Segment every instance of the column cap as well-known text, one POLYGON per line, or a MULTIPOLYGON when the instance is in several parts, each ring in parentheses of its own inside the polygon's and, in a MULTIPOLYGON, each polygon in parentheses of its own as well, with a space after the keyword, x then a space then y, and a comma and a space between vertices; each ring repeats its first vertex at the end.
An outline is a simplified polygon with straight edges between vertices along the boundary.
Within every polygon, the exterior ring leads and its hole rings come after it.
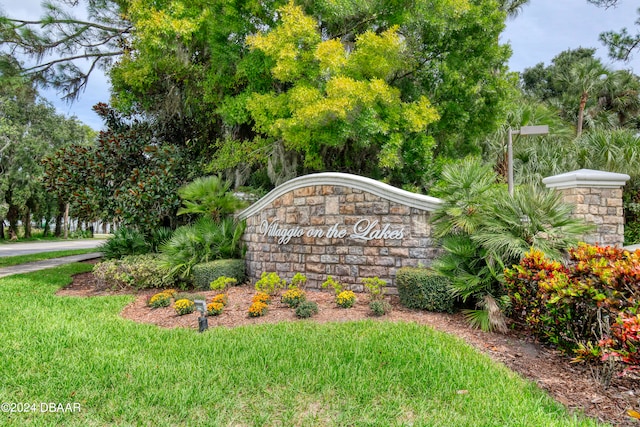
POLYGON ((626 174, 587 169, 581 169, 545 178, 541 181, 549 188, 555 188, 560 189, 584 187, 607 188, 622 188, 631 177, 626 174))

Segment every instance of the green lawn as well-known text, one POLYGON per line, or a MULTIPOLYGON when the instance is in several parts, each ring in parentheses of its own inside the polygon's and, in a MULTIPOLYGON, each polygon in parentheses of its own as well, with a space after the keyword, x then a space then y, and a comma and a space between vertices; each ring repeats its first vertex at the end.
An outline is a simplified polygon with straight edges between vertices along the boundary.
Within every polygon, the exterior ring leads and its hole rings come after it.
POLYGON ((35 261, 46 260, 54 258, 76 255, 88 253, 99 252, 100 248, 93 248, 89 249, 82 249, 47 252, 32 254, 3 257, 0 257, 0 268, 22 264, 35 261))
POLYGON ((81 298, 53 296, 56 290, 70 282, 70 274, 90 270, 90 265, 74 264, 50 270, 0 279, 0 356, 0 402, 26 402, 81 403, 80 413, 0 413, 0 425, 29 425, 104 426, 108 425, 191 426, 531 426, 597 425, 594 421, 573 417, 534 385, 524 381, 459 340, 419 325, 366 321, 319 325, 311 321, 225 329, 212 329, 202 334, 186 329, 167 330, 122 319, 118 314, 133 297, 127 296, 81 298))

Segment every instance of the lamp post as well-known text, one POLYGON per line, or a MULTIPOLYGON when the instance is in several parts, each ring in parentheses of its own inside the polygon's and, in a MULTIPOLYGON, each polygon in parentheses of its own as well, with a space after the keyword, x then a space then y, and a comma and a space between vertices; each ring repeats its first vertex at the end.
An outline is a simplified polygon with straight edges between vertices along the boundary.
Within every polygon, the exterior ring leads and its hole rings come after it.
POLYGON ((513 135, 545 135, 549 133, 549 129, 547 125, 539 125, 537 126, 524 126, 519 129, 508 129, 508 144, 507 148, 508 152, 508 188, 509 194, 513 196, 514 192, 513 160, 513 135))

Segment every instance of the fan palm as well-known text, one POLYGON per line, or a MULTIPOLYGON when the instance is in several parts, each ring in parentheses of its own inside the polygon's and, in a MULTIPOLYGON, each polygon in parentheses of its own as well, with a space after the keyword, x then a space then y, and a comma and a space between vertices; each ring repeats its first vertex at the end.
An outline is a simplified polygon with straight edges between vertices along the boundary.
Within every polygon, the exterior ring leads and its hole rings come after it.
POLYGON ((517 17, 524 6, 529 3, 529 0, 499 0, 499 6, 502 11, 506 12, 508 17, 513 18, 517 17))
POLYGON ((224 182, 219 176, 207 176, 198 178, 192 182, 180 188, 178 193, 182 200, 183 206, 178 211, 178 215, 187 214, 195 214, 209 216, 217 221, 227 215, 231 214, 237 209, 242 206, 242 202, 238 199, 229 191, 230 187, 230 183, 224 182))
POLYGON ((617 126, 632 126, 637 124, 637 117, 640 112, 640 78, 628 70, 616 70, 609 74, 603 85, 603 92, 599 103, 601 108, 615 115, 617 126))
POLYGON ((570 93, 574 94, 579 98, 578 113, 576 127, 576 136, 580 137, 583 129, 584 113, 589 97, 596 95, 602 89, 607 76, 609 72, 606 67, 603 66, 600 61, 592 58, 588 58, 578 62, 567 71, 560 76, 560 81, 566 84, 570 93))
POLYGON ((581 236, 592 229, 592 227, 570 216, 572 207, 562 202, 559 193, 532 186, 524 185, 517 188, 513 197, 502 195, 496 198, 492 204, 482 226, 475 234, 471 236, 471 240, 477 243, 506 266, 519 262, 526 252, 533 248, 540 250, 549 258, 556 259, 561 259, 565 249, 577 243, 581 236))
POLYGON ((500 330, 504 328, 504 317, 498 308, 503 292, 501 280, 504 267, 518 262, 531 247, 539 249, 551 258, 559 258, 565 250, 591 228, 570 217, 571 207, 562 203, 558 194, 531 186, 519 186, 512 198, 503 186, 496 184, 496 175, 489 165, 484 164, 478 158, 470 158, 448 165, 444 168, 441 182, 436 186, 444 202, 434 213, 432 219, 435 235, 441 238, 444 254, 433 263, 435 272, 450 279, 452 292, 464 300, 474 299, 480 310, 468 310, 466 314, 471 323, 484 328, 494 328, 500 330))
POLYGON ((461 161, 444 167, 442 173, 440 181, 431 192, 443 199, 443 204, 433 213, 432 220, 436 237, 443 237, 450 234, 472 234, 481 224, 483 220, 482 209, 485 205, 490 192, 495 191, 494 187, 497 177, 490 165, 484 163, 478 158, 469 157, 461 161))
POLYGON ((230 218, 226 218, 218 222, 208 217, 203 217, 193 224, 180 227, 174 231, 172 238, 161 246, 161 252, 163 256, 163 264, 170 276, 185 279, 189 279, 193 265, 218 259, 224 259, 239 258, 242 254, 242 244, 241 239, 245 226, 245 222, 237 222, 230 218))
POLYGON ((580 163, 580 167, 625 173, 632 175, 640 175, 640 138, 631 131, 623 129, 615 130, 600 130, 588 133, 584 135, 576 141, 577 150, 580 163))

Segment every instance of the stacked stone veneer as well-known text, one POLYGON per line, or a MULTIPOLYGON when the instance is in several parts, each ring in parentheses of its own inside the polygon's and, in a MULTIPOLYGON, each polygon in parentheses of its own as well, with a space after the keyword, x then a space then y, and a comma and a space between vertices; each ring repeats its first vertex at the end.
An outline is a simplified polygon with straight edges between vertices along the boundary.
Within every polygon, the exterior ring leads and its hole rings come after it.
POLYGON ((306 275, 309 287, 319 287, 330 275, 355 291, 362 291, 361 279, 378 276, 393 287, 396 270, 408 266, 429 265, 439 252, 435 246, 429 221, 432 210, 440 203, 438 199, 411 193, 359 176, 335 173, 325 173, 301 177, 280 186, 238 216, 248 222, 243 239, 247 246, 246 258, 248 277, 254 282, 265 272, 276 272, 288 281, 298 272, 306 275), (270 236, 265 227, 266 223, 281 230, 299 230, 298 234, 285 243, 277 236, 270 236), (356 224, 361 220, 360 230, 378 221, 369 231, 369 235, 380 237, 369 240, 352 238, 356 224), (333 226, 333 237, 326 237, 333 226), (322 237, 312 236, 319 231, 323 233, 322 237))
POLYGON ((563 201, 575 206, 572 215, 577 218, 584 219, 587 223, 595 225, 595 231, 582 237, 584 241, 591 244, 610 245, 622 246, 624 241, 624 218, 622 194, 625 183, 630 179, 629 175, 585 169, 579 170, 543 179, 543 183, 549 188, 559 191, 562 195, 563 201))

